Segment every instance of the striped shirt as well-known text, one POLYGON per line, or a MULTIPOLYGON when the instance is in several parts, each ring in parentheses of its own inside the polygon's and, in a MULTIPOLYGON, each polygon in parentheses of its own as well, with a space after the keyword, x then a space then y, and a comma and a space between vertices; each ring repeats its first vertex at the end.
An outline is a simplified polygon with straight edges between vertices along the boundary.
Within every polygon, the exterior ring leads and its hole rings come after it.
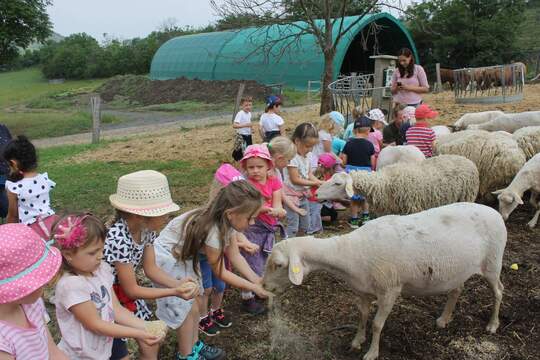
POLYGON ((47 316, 43 301, 41 298, 33 304, 25 304, 21 305, 30 325, 30 328, 21 328, 5 322, 0 321, 0 352, 4 352, 9 354, 17 360, 49 360, 48 339, 47 330, 45 320, 47 316))
POLYGON ((408 145, 413 145, 420 149, 426 157, 431 157, 433 154, 433 142, 436 138, 435 136, 435 132, 430 128, 426 122, 417 122, 414 126, 410 127, 406 132, 406 141, 408 145))

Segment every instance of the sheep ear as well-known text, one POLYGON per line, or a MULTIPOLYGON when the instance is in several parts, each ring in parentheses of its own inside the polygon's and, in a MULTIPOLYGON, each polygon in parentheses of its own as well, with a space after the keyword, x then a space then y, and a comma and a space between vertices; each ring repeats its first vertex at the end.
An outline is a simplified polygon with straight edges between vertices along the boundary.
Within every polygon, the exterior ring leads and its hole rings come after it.
POLYGON ((353 185, 353 181, 351 176, 347 174, 346 179, 346 184, 345 189, 346 193, 349 198, 353 197, 354 193, 353 185))
POLYGON ((499 190, 493 191, 492 193, 493 195, 497 195, 501 194, 503 190, 501 189, 499 190))
POLYGON ((524 203, 520 196, 516 194, 514 194, 514 199, 519 205, 523 205, 524 203))
POLYGON ((303 281, 304 272, 304 268, 300 258, 297 253, 290 253, 289 258, 289 278, 292 284, 297 285, 301 285, 303 281))

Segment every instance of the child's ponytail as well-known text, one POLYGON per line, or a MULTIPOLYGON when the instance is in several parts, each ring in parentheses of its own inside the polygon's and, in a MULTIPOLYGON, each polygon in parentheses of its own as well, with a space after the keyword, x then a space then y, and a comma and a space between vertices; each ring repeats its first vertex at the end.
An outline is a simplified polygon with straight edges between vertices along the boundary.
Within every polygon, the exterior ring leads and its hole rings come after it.
POLYGON ((9 163, 11 161, 15 161, 19 171, 11 174, 9 180, 15 182, 20 180, 24 177, 22 173, 34 170, 37 168, 37 154, 34 146, 25 135, 19 135, 18 137, 12 140, 5 146, 3 154, 4 159, 9 163))

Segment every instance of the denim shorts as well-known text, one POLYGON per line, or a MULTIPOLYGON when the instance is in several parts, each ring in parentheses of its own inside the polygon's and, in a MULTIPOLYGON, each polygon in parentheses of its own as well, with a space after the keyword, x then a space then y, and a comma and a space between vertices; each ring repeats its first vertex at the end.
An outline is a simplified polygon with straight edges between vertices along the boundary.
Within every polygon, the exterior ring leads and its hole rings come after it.
POLYGON ((214 274, 206 256, 202 254, 199 254, 199 261, 202 279, 203 284, 203 288, 205 289, 213 288, 218 293, 223 293, 226 287, 225 283, 214 274))
MULTIPOLYGON (((346 165, 345 170, 348 174, 349 173, 352 171, 365 171, 370 172, 372 171, 371 167, 360 166, 346 165)), ((356 194, 351 197, 351 200, 356 201, 361 201, 365 200, 365 199, 362 195, 358 194, 356 194)))

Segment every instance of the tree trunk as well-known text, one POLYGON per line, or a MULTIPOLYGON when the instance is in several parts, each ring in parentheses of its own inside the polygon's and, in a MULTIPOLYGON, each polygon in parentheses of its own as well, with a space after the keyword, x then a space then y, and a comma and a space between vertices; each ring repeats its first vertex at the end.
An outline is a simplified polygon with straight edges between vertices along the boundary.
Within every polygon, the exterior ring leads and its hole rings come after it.
POLYGON ((334 49, 324 52, 325 65, 324 63, 324 71, 322 80, 321 93, 321 98, 320 115, 322 115, 332 111, 333 109, 333 100, 331 92, 328 88, 329 84, 333 81, 333 65, 335 54, 334 49))

